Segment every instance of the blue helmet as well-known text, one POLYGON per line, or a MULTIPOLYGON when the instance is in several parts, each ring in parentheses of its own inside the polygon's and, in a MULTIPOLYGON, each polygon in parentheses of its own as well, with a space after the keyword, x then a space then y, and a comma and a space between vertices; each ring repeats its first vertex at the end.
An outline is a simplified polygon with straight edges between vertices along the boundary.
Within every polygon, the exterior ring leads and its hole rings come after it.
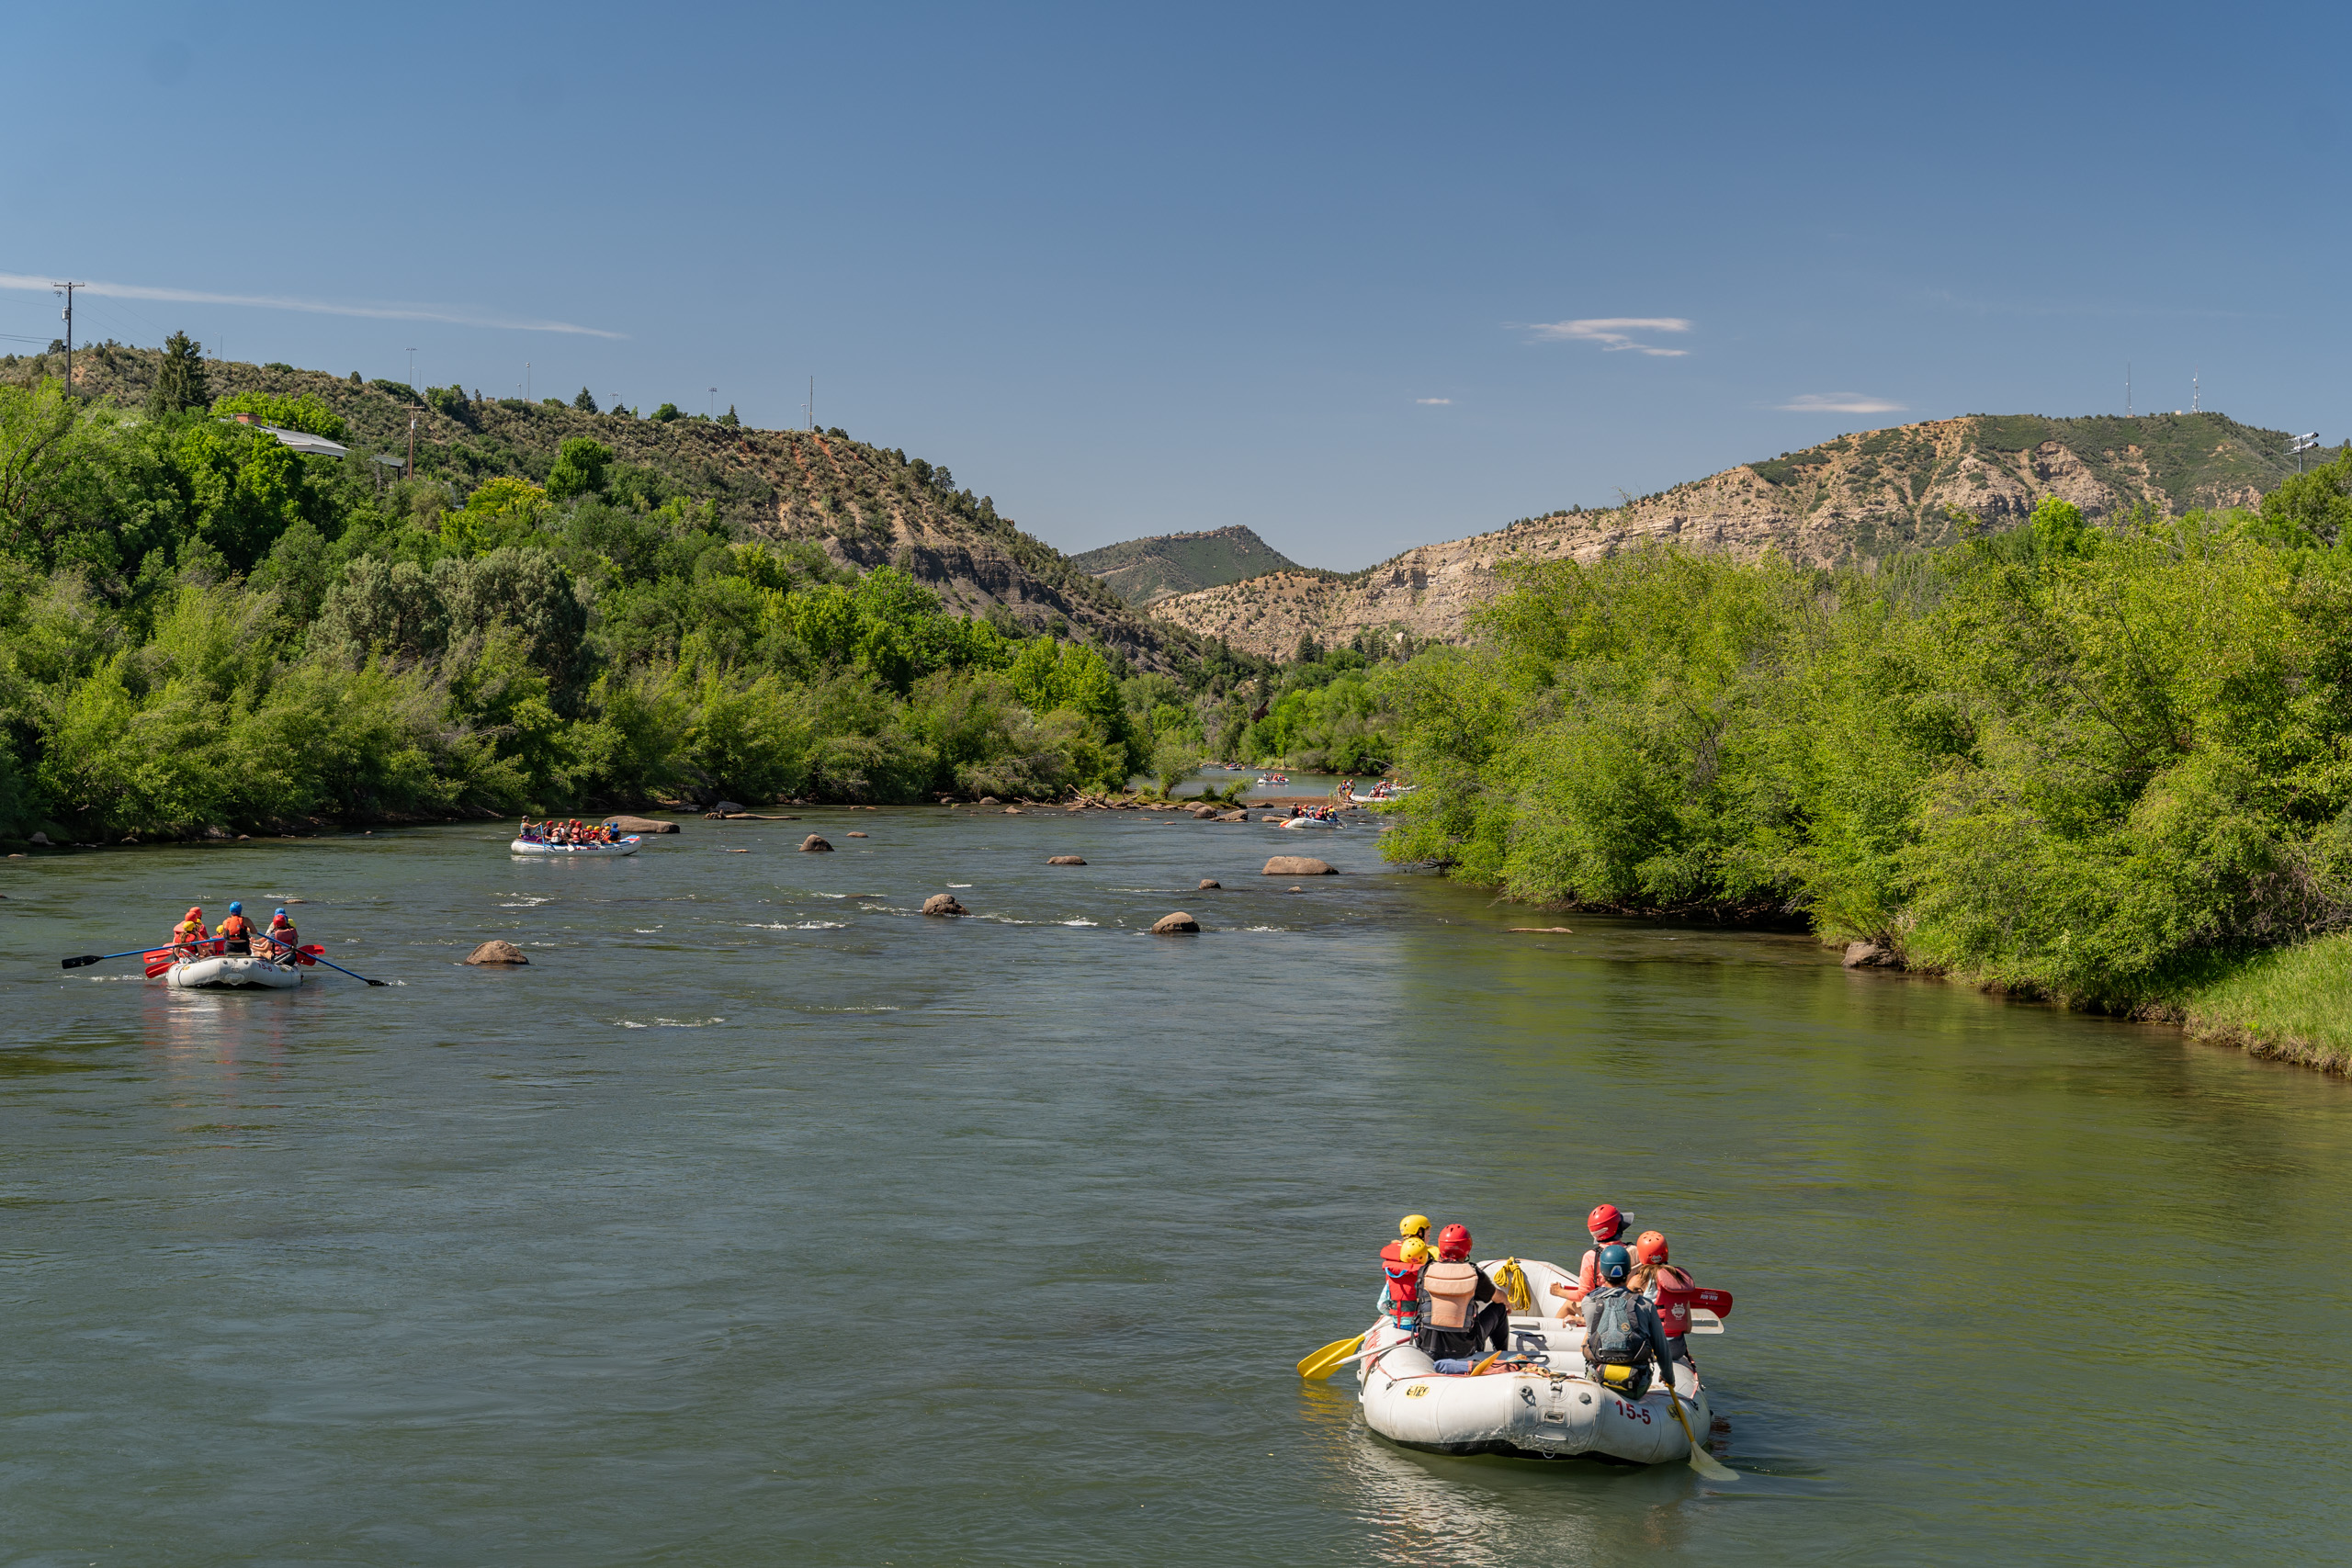
POLYGON ((1629 1251, 1622 1244, 1612 1244, 1601 1249, 1597 1259, 1597 1270, 1603 1280, 1612 1284, 1622 1284, 1629 1276, 1632 1267, 1632 1259, 1629 1251))
POLYGON ((242 914, 242 901, 232 901, 229 907, 229 913, 233 914, 242 914))
POLYGON ((283 907, 277 908, 274 912, 273 919, 283 919, 287 918, 287 911, 283 907))

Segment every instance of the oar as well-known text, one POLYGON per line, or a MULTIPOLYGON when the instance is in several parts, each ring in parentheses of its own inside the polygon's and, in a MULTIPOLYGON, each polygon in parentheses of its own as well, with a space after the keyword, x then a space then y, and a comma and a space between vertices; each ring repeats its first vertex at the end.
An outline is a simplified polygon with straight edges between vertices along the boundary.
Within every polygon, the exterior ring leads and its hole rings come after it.
POLYGON ((1328 1377, 1345 1362, 1363 1343, 1367 1335, 1361 1333, 1351 1338, 1337 1341, 1324 1347, 1298 1362, 1296 1370, 1301 1377, 1309 1381, 1320 1381, 1328 1377))
POLYGON ((390 983, 360 976, 325 958, 321 953, 306 953, 302 954, 318 963, 337 970, 356 979, 361 980, 370 987, 388 987, 390 983))
POLYGON ((61 961, 61 968, 67 969, 89 965, 105 960, 128 956, 139 956, 154 950, 143 948, 112 954, 96 955, 83 955, 65 958, 61 961))
POLYGON ((1683 1410, 1679 1395, 1673 1386, 1672 1373, 1669 1368, 1663 1371, 1663 1380, 1678 1421, 1685 1434, 1690 1451, 1689 1467, 1705 1478, 1719 1482, 1735 1482, 1740 1479, 1738 1473, 1723 1465, 1701 1446, 1683 1410))

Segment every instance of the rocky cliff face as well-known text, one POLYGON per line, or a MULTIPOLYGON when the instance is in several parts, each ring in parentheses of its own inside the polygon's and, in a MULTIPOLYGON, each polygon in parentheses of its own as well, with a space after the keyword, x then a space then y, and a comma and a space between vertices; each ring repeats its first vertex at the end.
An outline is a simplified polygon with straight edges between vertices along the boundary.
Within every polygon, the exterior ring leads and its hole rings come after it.
POLYGON ((1595 559, 1656 541, 1755 557, 1772 550, 1798 563, 1826 567, 1869 563, 1906 547, 1948 545, 1973 527, 2015 527, 2044 495, 2063 496, 2096 521, 2146 506, 2164 513, 2258 502, 2262 490, 2293 469, 2284 433, 2254 430, 2215 414, 2052 421, 2035 416, 1973 416, 1858 434, 1781 457, 1748 464, 1607 511, 1558 513, 1462 540, 1418 547, 1356 575, 1283 571, 1159 601, 1157 616, 1253 654, 1287 658, 1308 635, 1329 647, 1366 632, 1458 641, 1470 615, 1502 591, 1502 573, 1514 563, 1562 558, 1595 559))

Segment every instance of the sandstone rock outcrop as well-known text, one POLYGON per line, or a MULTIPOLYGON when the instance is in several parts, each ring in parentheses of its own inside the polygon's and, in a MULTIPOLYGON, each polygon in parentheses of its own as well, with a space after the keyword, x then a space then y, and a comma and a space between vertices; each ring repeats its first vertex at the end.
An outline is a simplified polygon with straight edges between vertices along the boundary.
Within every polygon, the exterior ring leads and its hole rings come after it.
POLYGON ((1201 929, 1194 918, 1182 911, 1176 911, 1164 916, 1155 922, 1150 929, 1151 934, 1197 934, 1201 929))
POLYGON ((811 833, 807 836, 798 847, 802 852, 831 852, 833 847, 820 836, 811 833))
POLYGON ((1197 890, 1221 890, 1221 883, 1214 879, 1203 878, 1198 884, 1197 890))
POLYGON ((513 943, 500 939, 493 939, 481 943, 462 962, 468 965, 524 965, 529 963, 527 956, 513 943))
POLYGON ((1286 875, 1311 875, 1336 874, 1336 868, 1322 860, 1313 857, 1279 855, 1269 859, 1261 874, 1269 876, 1286 875))
POLYGON ((922 905, 922 913, 926 916, 942 917, 957 917, 968 914, 968 910, 949 893, 939 893, 929 897, 922 905))
POLYGON ((659 820, 634 816, 623 815, 605 818, 606 822, 617 831, 626 834, 675 834, 682 830, 675 821, 659 820))

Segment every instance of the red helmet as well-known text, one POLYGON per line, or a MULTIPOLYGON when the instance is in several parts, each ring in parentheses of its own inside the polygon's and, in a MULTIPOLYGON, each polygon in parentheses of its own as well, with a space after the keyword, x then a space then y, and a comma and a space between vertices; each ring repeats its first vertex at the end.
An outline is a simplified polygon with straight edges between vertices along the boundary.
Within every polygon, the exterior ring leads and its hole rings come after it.
POLYGON ((1438 1252, 1441 1259, 1450 1261, 1466 1259, 1473 1247, 1473 1238, 1466 1227, 1459 1224, 1446 1225, 1440 1233, 1438 1239, 1438 1252))
POLYGON ((1591 1211, 1588 1218, 1588 1230, 1596 1241, 1609 1241, 1621 1234, 1625 1224, 1625 1218, 1613 1204, 1602 1203, 1591 1211))
POLYGON ((1667 1262, 1668 1258, 1668 1243, 1661 1233, 1653 1230, 1643 1233, 1638 1239, 1634 1251, 1635 1262, 1641 1265, 1667 1262))

